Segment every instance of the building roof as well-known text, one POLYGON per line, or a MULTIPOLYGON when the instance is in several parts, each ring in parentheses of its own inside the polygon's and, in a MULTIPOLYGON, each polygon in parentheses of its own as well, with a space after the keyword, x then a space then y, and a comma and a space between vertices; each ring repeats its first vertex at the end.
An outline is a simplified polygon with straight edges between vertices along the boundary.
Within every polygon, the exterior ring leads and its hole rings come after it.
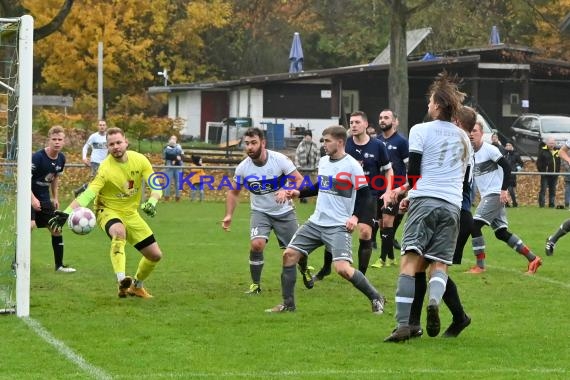
MULTIPOLYGON (((389 64, 365 64, 359 65, 327 69, 311 70, 298 73, 281 73, 244 77, 236 80, 201 83, 176 84, 167 86, 155 86, 148 89, 149 93, 167 93, 192 90, 210 90, 252 85, 272 82, 303 81, 311 82, 318 79, 329 78, 342 75, 362 72, 385 71, 389 71, 389 64)), ((447 65, 454 65, 471 64, 480 60, 479 56, 475 55, 469 56, 441 57, 433 61, 412 61, 408 63, 409 68, 428 68, 447 65)))
MULTIPOLYGON (((443 52, 441 56, 437 56, 432 59, 424 61, 418 56, 409 58, 408 66, 410 70, 422 71, 423 68, 429 70, 443 66, 460 66, 476 64, 480 66, 487 64, 503 65, 506 69, 508 64, 522 64, 526 67, 529 63, 554 73, 566 75, 570 67, 570 62, 551 59, 538 58, 538 50, 525 46, 509 44, 500 44, 487 46, 456 49, 443 52)), ((250 76, 232 80, 214 82, 173 84, 168 86, 155 86, 148 89, 148 93, 162 93, 183 92, 193 90, 223 90, 243 86, 253 86, 268 83, 286 82, 307 83, 326 80, 335 77, 364 72, 380 72, 389 70, 389 63, 383 63, 377 64, 366 64, 326 69, 310 70, 297 73, 280 73, 250 76)))
MULTIPOLYGON (((406 32, 406 53, 408 57, 419 45, 432 31, 432 29, 428 27, 429 28, 424 28, 411 30, 406 32)), ((388 44, 386 48, 370 63, 374 65, 387 64, 391 63, 390 62, 390 44, 388 44)))

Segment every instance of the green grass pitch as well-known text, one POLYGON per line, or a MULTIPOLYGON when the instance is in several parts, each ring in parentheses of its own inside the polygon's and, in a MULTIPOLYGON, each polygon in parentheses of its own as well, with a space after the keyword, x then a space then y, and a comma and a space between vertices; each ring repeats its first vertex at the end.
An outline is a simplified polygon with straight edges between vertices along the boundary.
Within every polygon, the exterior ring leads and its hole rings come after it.
MULTIPOLYGON (((488 271, 483 275, 470 275, 462 273, 474 262, 470 244, 466 247, 464 265, 452 268, 450 272, 458 286, 464 304, 473 321, 458 339, 423 337, 404 344, 389 344, 381 342, 394 328, 394 300, 397 268, 369 269, 368 278, 389 300, 383 316, 372 315, 367 299, 339 276, 333 274, 307 291, 298 276, 296 292, 298 311, 281 315, 269 315, 263 310, 280 302, 281 252, 273 236, 266 250, 261 295, 251 297, 244 294, 250 283, 248 262, 249 206, 243 202, 238 206, 230 232, 223 232, 219 223, 224 213, 224 203, 191 203, 185 199, 179 203, 159 203, 157 217, 148 219, 165 256, 145 285, 155 297, 150 300, 117 298, 115 280, 109 258, 109 240, 99 229, 86 236, 77 236, 65 228, 65 262, 79 270, 73 275, 54 274, 50 238, 46 229, 32 232, 32 259, 31 318, 25 319, 9 316, 0 316, 3 333, 0 361, 0 379, 186 379, 190 378, 265 379, 545 379, 566 379, 570 377, 570 280, 570 237, 560 239, 553 257, 544 257, 544 241, 570 214, 566 211, 530 207, 508 210, 510 228, 545 260, 535 277, 523 275, 527 261, 486 231, 488 271)), ((134 274, 140 255, 131 247, 127 247, 127 267, 129 274, 134 274)), ((297 205, 298 215, 301 222, 313 211, 314 203, 297 205)), ((310 255, 310 264, 320 268, 323 254, 321 248, 310 255)), ((450 313, 441 306, 442 332, 450 322, 450 313)), ((353 237, 355 253, 358 241, 356 233, 353 237)))

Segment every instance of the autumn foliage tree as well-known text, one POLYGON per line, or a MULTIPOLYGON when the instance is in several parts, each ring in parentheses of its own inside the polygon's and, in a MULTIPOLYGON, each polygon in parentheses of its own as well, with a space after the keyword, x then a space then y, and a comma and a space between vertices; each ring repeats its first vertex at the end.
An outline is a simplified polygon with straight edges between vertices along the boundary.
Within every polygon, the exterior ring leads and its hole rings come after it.
POLYGON ((112 114, 149 116, 162 112, 159 101, 145 96, 146 89, 163 83, 157 72, 167 69, 172 84, 235 79, 245 76, 287 72, 288 56, 293 32, 301 32, 305 57, 305 70, 310 70, 368 63, 391 41, 392 59, 389 83, 390 105, 400 116, 403 132, 406 127, 407 97, 407 66, 405 30, 430 26, 434 31, 428 40, 430 50, 438 52, 454 48, 486 45, 492 25, 498 25, 503 42, 544 48, 544 55, 553 58, 570 59, 570 38, 560 36, 558 25, 570 7, 570 0, 311 0, 40 0, 0 0, 0 13, 6 16, 27 11, 33 15, 39 28, 46 26, 52 33, 35 44, 35 93, 73 95, 78 106, 70 112, 80 113, 89 121, 93 120, 92 100, 96 98, 97 88, 98 42, 104 44, 104 90, 106 110, 112 114))
MULTIPOLYGON (((142 1, 136 0, 76 0, 76 4, 60 31, 36 44, 36 56, 41 67, 41 81, 38 85, 40 90, 51 93, 65 93, 76 95, 83 93, 97 93, 98 42, 104 42, 104 85, 107 99, 114 103, 122 94, 138 94, 157 82, 157 71, 163 68, 169 69, 171 79, 175 81, 193 81, 207 70, 207 61, 201 54, 204 43, 199 34, 206 29, 220 27, 228 23, 231 8, 222 0, 188 2, 165 0, 142 1)), ((40 22, 51 17, 59 0, 45 0, 41 2, 27 1, 29 8, 40 22)))

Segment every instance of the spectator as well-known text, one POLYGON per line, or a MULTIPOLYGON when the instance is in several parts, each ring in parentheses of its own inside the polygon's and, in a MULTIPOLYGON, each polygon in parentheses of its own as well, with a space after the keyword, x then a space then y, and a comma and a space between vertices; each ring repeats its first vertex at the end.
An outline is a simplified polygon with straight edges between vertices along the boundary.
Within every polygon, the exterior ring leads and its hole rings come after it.
POLYGON ((174 183, 175 187, 175 198, 177 202, 180 200, 180 191, 179 180, 181 171, 183 151, 181 147, 177 142, 177 137, 173 135, 169 139, 168 143, 165 147, 163 151, 166 166, 170 166, 165 170, 170 181, 164 190, 164 200, 168 201, 170 197, 170 182, 174 183))
MULTIPOLYGON (((537 168, 539 172, 552 173, 560 173, 560 165, 559 148, 555 146, 555 139, 551 137, 547 139, 546 143, 539 151, 537 162, 537 168)), ((556 188, 558 177, 558 175, 553 175, 548 174, 544 175, 541 175, 540 189, 538 199, 539 207, 545 207, 545 203, 546 189, 548 188, 549 197, 548 198, 548 205, 551 209, 555 207, 556 188)))
POLYGON ((327 153, 325 149, 325 147, 323 143, 324 143, 324 139, 322 137, 320 140, 321 145, 320 150, 320 157, 322 157, 326 155, 327 155, 327 153))
MULTIPOLYGON (((312 140, 312 132, 309 130, 305 130, 303 140, 299 144, 296 150, 295 157, 295 163, 299 170, 303 176, 309 175, 309 177, 317 166, 319 158, 319 149, 317 145, 312 140)), ((308 201, 304 198, 300 198, 300 203, 305 203, 308 201)))
MULTIPOLYGON (((518 152, 515 151, 512 143, 508 142, 505 145, 505 151, 504 156, 509 164, 511 168, 511 173, 508 183, 508 192, 512 202, 512 207, 518 207, 516 196, 516 192, 517 180, 516 175, 512 173, 513 172, 521 171, 524 164, 518 152)), ((505 206, 510 207, 509 202, 505 206)))
POLYGON ((491 144, 497 147, 502 155, 505 155, 505 149, 502 145, 498 137, 497 133, 493 133, 491 137, 491 144))
POLYGON ((201 180, 202 176, 205 176, 205 171, 201 168, 203 165, 201 156, 196 155, 192 155, 191 158, 193 164, 199 168, 193 168, 190 173, 191 177, 190 178, 193 188, 191 188, 191 201, 195 200, 197 194, 199 194, 199 201, 202 202, 204 198, 204 193, 203 184, 201 180))

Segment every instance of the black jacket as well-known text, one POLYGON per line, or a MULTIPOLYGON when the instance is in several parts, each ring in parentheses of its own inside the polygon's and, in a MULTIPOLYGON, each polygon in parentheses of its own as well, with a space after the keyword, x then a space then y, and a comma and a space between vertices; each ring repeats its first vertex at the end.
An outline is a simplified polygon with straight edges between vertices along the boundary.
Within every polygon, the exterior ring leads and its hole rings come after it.
MULTIPOLYGON (((518 167, 523 168, 524 164, 518 152, 517 152, 513 150, 510 151, 505 149, 505 153, 504 156, 505 158, 508 162, 512 170, 512 173, 518 171, 519 171, 518 167)), ((516 186, 516 176, 517 175, 511 174, 509 184, 511 186, 516 186)))
POLYGON ((539 172, 560 172, 560 165, 559 148, 555 147, 551 152, 546 145, 540 149, 537 161, 537 168, 539 172))

